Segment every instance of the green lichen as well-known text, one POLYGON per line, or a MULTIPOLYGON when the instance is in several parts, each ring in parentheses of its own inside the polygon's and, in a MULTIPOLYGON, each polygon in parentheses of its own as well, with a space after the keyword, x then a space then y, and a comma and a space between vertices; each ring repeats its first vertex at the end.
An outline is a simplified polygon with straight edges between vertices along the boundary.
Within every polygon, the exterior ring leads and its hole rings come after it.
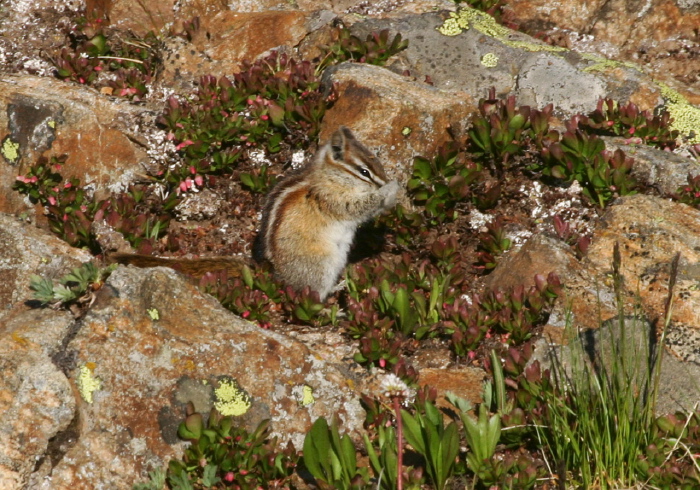
POLYGON ((219 387, 214 390, 215 400, 214 406, 223 416, 237 416, 245 414, 251 406, 251 400, 249 395, 239 387, 236 381, 230 378, 219 379, 219 387))
POLYGON ((20 156, 19 153, 20 144, 12 141, 8 135, 5 139, 0 150, 5 159, 13 166, 18 161, 20 156))
POLYGON ((671 129, 679 131, 680 134, 688 138, 688 143, 693 144, 700 144, 700 109, 692 105, 680 94, 663 83, 659 83, 663 97, 667 100, 666 107, 672 119, 671 129))
POLYGON ((56 121, 54 120, 49 120, 47 123, 47 124, 50 128, 55 129, 56 125, 56 121))
POLYGON ((491 37, 498 38, 503 38, 509 34, 509 30, 497 23, 493 17, 481 11, 467 7, 455 12, 450 13, 450 16, 437 30, 444 35, 449 36, 455 36, 470 28, 470 26, 491 37))
POLYGON ((498 56, 493 53, 486 53, 481 59, 481 64, 486 67, 489 68, 496 67, 498 63, 499 59, 498 56))
POLYGON ((93 404, 93 393, 101 389, 102 385, 102 381, 97 377, 93 376, 93 371, 95 367, 94 363, 87 363, 80 367, 80 372, 77 379, 78 389, 84 401, 90 404, 93 404))
POLYGON ((612 60, 589 53, 582 53, 581 57, 586 60, 594 62, 582 70, 585 72, 592 72, 596 71, 599 72, 622 67, 633 69, 639 72, 642 72, 641 68, 636 64, 629 62, 612 60))
POLYGON ((531 52, 551 52, 553 53, 567 51, 567 49, 562 47, 554 46, 543 44, 538 44, 530 42, 524 41, 512 41, 505 39, 500 39, 503 43, 512 48, 524 50, 531 52))
POLYGON ((490 15, 481 11, 467 7, 455 12, 450 13, 450 17, 440 26, 436 29, 442 34, 448 36, 455 36, 460 34, 471 27, 485 35, 498 39, 506 45, 513 48, 526 50, 532 52, 537 52, 541 51, 554 52, 566 51, 565 48, 533 43, 524 41, 512 41, 507 38, 513 31, 501 25, 490 15))
POLYGON ((158 310, 155 308, 151 308, 146 310, 151 320, 156 321, 160 319, 158 310))

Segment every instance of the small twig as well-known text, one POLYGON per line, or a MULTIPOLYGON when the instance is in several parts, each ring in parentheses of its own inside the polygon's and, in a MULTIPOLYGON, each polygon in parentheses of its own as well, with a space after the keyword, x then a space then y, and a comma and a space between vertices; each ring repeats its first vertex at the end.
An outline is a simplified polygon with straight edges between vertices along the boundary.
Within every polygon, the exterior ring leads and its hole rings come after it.
POLYGON ((683 427, 683 429, 679 437, 675 439, 674 445, 668 454, 663 464, 667 463, 672 455, 677 449, 680 444, 687 448, 681 441, 681 437, 686 430, 689 424, 692 419, 694 413, 697 411, 699 402, 696 402, 692 412, 688 411, 688 416, 686 422, 683 427))
POLYGON ((128 58, 111 56, 97 56, 98 59, 110 59, 122 61, 130 61, 136 63, 143 64, 144 62, 140 60, 128 58))

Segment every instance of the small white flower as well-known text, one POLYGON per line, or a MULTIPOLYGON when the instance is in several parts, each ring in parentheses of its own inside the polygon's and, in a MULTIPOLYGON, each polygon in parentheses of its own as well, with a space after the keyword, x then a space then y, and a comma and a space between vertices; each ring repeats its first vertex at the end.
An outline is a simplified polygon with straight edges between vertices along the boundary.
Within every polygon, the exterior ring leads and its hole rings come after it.
POLYGON ((407 401, 412 400, 415 394, 402 379, 395 374, 391 373, 384 376, 381 382, 381 389, 385 396, 389 398, 399 396, 403 398, 407 401))

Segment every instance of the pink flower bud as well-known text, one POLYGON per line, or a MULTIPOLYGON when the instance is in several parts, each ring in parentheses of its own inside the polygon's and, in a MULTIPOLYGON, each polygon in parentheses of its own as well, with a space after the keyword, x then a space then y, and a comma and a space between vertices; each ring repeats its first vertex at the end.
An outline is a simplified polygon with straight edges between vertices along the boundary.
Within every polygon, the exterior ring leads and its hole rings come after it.
POLYGON ((54 196, 49 196, 47 199, 50 205, 55 206, 57 202, 57 201, 54 196))
POLYGON ((379 362, 379 366, 383 368, 385 368, 386 364, 386 360, 384 359, 380 359, 379 362))
POLYGON ((224 480, 227 482, 232 482, 234 479, 234 473, 232 472, 227 472, 225 476, 224 475, 224 480))
POLYGON ((190 140, 187 140, 182 142, 176 146, 176 150, 179 150, 186 147, 194 144, 194 142, 190 140))

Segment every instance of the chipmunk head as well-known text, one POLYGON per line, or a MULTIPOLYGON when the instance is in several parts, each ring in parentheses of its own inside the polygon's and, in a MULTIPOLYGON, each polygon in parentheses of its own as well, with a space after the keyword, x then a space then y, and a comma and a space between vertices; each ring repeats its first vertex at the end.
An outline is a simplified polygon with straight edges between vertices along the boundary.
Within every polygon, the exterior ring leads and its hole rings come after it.
POLYGON ((342 126, 331 135, 330 141, 325 144, 321 152, 321 165, 335 177, 345 180, 356 179, 358 183, 362 182, 373 187, 381 187, 387 183, 387 178, 384 168, 376 157, 354 137, 353 133, 346 127, 342 126))

